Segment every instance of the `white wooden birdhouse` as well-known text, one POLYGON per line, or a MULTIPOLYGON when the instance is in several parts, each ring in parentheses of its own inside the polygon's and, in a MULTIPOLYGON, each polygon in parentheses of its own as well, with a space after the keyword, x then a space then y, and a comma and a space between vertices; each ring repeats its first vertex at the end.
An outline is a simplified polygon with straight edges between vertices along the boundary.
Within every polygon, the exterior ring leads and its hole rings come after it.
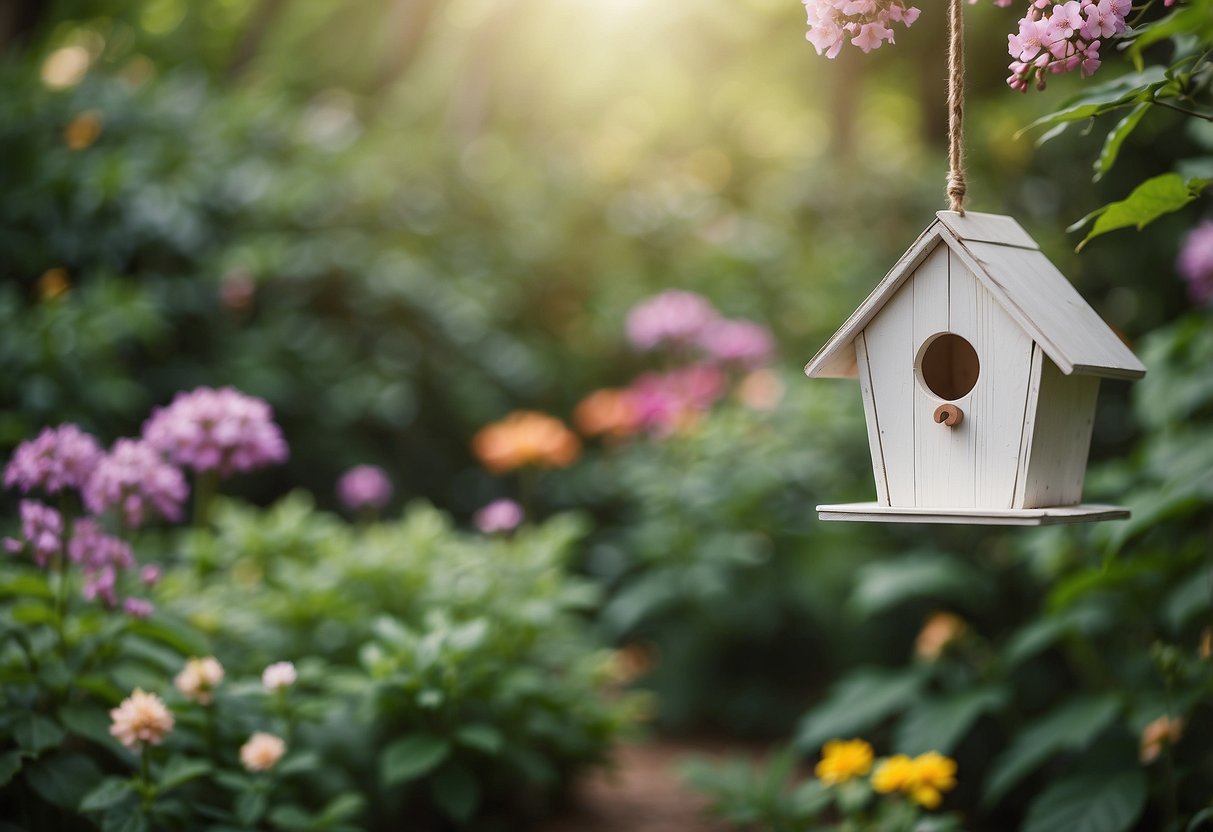
POLYGON ((1125 518, 1127 509, 1081 503, 1083 485, 1100 378, 1138 379, 1146 368, 1063 276, 1016 221, 1007 216, 942 211, 881 282, 805 368, 807 376, 860 379, 878 500, 873 503, 817 506, 821 519, 1029 525, 1125 518))

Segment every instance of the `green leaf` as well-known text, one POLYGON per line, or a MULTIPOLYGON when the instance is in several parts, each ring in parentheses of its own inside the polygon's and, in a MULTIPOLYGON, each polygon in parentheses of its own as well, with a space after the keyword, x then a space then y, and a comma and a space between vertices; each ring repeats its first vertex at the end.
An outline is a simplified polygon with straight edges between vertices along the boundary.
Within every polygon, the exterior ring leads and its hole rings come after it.
POLYGON ((136 793, 130 779, 111 777, 104 780, 85 795, 79 806, 79 811, 84 812, 100 811, 109 809, 136 793))
POLYGON ((1132 827, 1144 809, 1147 796, 1147 784, 1145 775, 1140 769, 1132 769, 1109 775, 1083 775, 1059 781, 1049 787, 1031 803, 1021 832, 1124 832, 1132 827))
POLYGON ((139 809, 133 808, 129 809, 110 812, 103 817, 101 825, 102 832, 148 832, 148 823, 144 813, 139 809))
POLYGON ((355 817, 364 810, 366 800, 360 793, 348 792, 336 797, 326 805, 319 818, 318 827, 325 828, 338 824, 344 821, 355 817))
POLYGON ((1079 251, 1093 238, 1112 231, 1129 227, 1135 227, 1140 230, 1159 217, 1183 208, 1200 194, 1208 184, 1208 180, 1196 179, 1186 181, 1177 173, 1167 173, 1148 179, 1137 187, 1125 199, 1109 204, 1088 217, 1095 216, 1095 222, 1087 236, 1078 246, 1079 251))
POLYGON ((34 598, 53 599, 53 593, 45 574, 16 573, 0 576, 0 596, 8 596, 24 598, 34 598))
POLYGON ((235 803, 235 813, 238 820, 246 826, 255 826, 260 819, 265 814, 268 802, 267 797, 263 791, 257 790, 248 790, 239 794, 235 803))
POLYGON ((480 788, 475 778, 465 767, 454 764, 443 767, 435 776, 431 785, 431 793, 436 803, 446 816, 460 823, 466 823, 473 815, 480 801, 480 788))
POLYGON ((991 587, 988 578, 958 559, 935 555, 912 554, 892 560, 869 564, 861 569, 849 604, 861 615, 870 616, 910 600, 919 598, 948 599, 978 603, 988 595, 991 587))
POLYGON ((65 732, 52 720, 39 715, 30 714, 18 721, 14 727, 13 734, 17 743, 23 750, 36 755, 59 745, 65 739, 65 732))
POLYGON ((56 615, 52 606, 35 601, 26 601, 14 605, 11 609, 9 614, 14 621, 25 625, 44 624, 53 623, 56 619, 56 615))
POLYGON ((60 724, 71 734, 102 745, 115 746, 116 742, 109 732, 110 721, 102 708, 96 706, 80 705, 70 705, 60 708, 58 715, 60 724))
POLYGON ((102 777, 102 773, 88 756, 73 752, 65 752, 44 757, 25 768, 25 779, 36 793, 48 802, 65 809, 76 810, 82 799, 102 777))
POLYGON ((1006 691, 999 688, 978 688, 943 698, 928 700, 912 709, 900 722, 896 737, 895 748, 898 752, 915 755, 934 750, 949 755, 982 714, 1003 706, 1007 700, 1006 691))
POLYGON ((461 727, 455 734, 455 741, 459 744, 479 750, 490 755, 498 753, 504 745, 504 740, 501 734, 495 727, 482 723, 474 723, 461 727))
POLYGON ((161 789, 166 790, 174 788, 210 773, 214 767, 206 760, 192 760, 179 756, 174 756, 164 767, 160 775, 159 782, 161 789))
POLYGON ((1197 832, 1201 827, 1213 824, 1213 807, 1202 810, 1192 818, 1187 827, 1186 832, 1197 832))
POLYGON ((1165 67, 1152 66, 1143 71, 1123 75, 1108 82, 1087 88, 1083 93, 1068 100, 1062 109, 1039 118, 1018 132, 1017 136, 1037 128, 1085 120, 1136 102, 1151 94, 1153 90, 1166 82, 1165 67))
POLYGON ((994 760, 986 780, 983 798, 987 805, 992 805, 1002 798, 1007 792, 1052 755, 1064 750, 1080 750, 1090 744, 1120 711, 1120 700, 1112 694, 1100 697, 1079 697, 1057 708, 1022 731, 1002 754, 994 760))
POLYGON ((275 828, 289 832, 296 832, 300 830, 308 830, 318 827, 315 819, 302 808, 296 805, 290 804, 274 808, 269 815, 269 821, 275 828))
POLYGON ((17 751, 11 751, 0 754, 0 787, 7 785, 17 773, 21 770, 22 766, 23 755, 17 751))
POLYGON ((808 713, 799 726, 796 737, 796 745, 807 752, 815 752, 826 740, 853 736, 863 733, 893 713, 904 708, 916 700, 925 678, 922 670, 898 671, 864 668, 856 671, 833 687, 826 700, 808 713))
POLYGON ((1133 108, 1107 135, 1100 155, 1094 165, 1095 172, 1094 181, 1099 182, 1113 166, 1125 141, 1138 125, 1151 106, 1147 103, 1142 103, 1133 108))
POLYGON ((422 776, 437 767, 450 753, 450 743, 445 739, 428 734, 416 734, 397 741, 386 749, 381 758, 381 777, 385 786, 399 785, 422 776))

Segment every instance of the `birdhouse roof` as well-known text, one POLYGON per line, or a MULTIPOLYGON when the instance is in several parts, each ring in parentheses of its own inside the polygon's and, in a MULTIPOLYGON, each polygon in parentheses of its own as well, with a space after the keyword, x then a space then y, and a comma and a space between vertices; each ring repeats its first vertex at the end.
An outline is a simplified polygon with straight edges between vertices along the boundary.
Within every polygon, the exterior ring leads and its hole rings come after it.
POLYGON ((1024 229, 1012 217, 982 213, 939 211, 937 217, 804 369, 810 377, 856 377, 857 369, 852 342, 940 241, 948 245, 994 298, 1066 375, 1075 374, 1131 379, 1144 377, 1146 368, 1043 253, 1024 229))

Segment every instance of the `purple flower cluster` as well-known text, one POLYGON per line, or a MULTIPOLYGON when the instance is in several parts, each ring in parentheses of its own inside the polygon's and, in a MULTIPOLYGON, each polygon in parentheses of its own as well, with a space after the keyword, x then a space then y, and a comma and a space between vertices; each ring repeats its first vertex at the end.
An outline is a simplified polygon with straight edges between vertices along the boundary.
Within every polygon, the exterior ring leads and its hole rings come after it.
POLYGON ((102 514, 111 508, 116 510, 124 525, 131 529, 140 527, 147 518, 150 509, 167 520, 178 521, 182 518, 182 507, 188 494, 188 487, 181 471, 169 463, 147 442, 129 439, 119 439, 108 454, 101 458, 83 491, 83 499, 88 509, 95 514, 102 514))
POLYGON ((642 350, 649 350, 666 345, 687 345, 694 341, 708 325, 716 322, 720 315, 707 299, 693 292, 677 290, 670 290, 657 295, 635 306, 628 314, 625 325, 628 338, 635 347, 642 350))
POLYGON ((1204 304, 1213 301, 1213 220, 1206 220, 1197 226, 1187 235, 1177 260, 1176 268, 1187 284, 1190 297, 1197 303, 1204 304))
POLYGON ((371 509, 382 509, 390 500, 393 493, 392 483, 386 472, 381 467, 373 465, 361 465, 348 470, 339 480, 337 486, 338 498, 348 511, 355 512, 371 509))
POLYGON ((38 488, 51 496, 67 489, 79 489, 83 487, 101 455, 100 449, 96 440, 73 424, 64 424, 54 428, 44 428, 36 438, 20 445, 5 470, 4 483, 6 488, 19 488, 24 494, 38 488))
POLYGON ((134 568, 136 564, 131 546, 126 542, 105 532, 95 518, 83 518, 76 521, 73 528, 73 535, 67 549, 69 559, 80 567, 84 576, 83 595, 88 601, 99 601, 111 608, 117 605, 117 581, 119 573, 134 568))
POLYGON ((22 500, 19 506, 22 539, 5 538, 2 545, 9 554, 18 554, 28 548, 37 564, 44 569, 61 549, 64 527, 62 515, 56 510, 34 500, 22 500))
POLYGON ((143 427, 143 436, 151 446, 166 454, 172 462, 200 473, 214 471, 224 478, 238 472, 246 472, 284 461, 288 455, 287 445, 277 424, 273 421, 271 408, 265 401, 245 395, 230 387, 220 389, 202 388, 178 394, 169 406, 155 410, 143 427))
POLYGON ((486 534, 494 534, 512 531, 520 525, 524 518, 524 511, 521 505, 510 499, 497 499, 487 504, 474 515, 473 521, 477 529, 486 534))
POLYGON ((761 325, 748 320, 718 320, 708 325, 699 335, 698 344, 711 358, 719 362, 749 369, 753 369, 764 365, 770 361, 774 353, 774 340, 769 330, 761 325))

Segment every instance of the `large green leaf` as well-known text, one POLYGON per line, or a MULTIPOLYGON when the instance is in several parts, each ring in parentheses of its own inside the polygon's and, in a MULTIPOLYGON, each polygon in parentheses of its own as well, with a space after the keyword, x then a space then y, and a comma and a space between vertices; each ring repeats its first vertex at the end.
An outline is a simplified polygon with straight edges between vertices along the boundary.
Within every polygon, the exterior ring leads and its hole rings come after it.
POLYGON ((111 777, 104 780, 85 795, 79 806, 79 811, 84 812, 100 811, 110 809, 136 793, 130 779, 111 777))
POLYGON ((213 767, 207 760, 192 760, 179 756, 174 756, 162 769, 159 779, 160 788, 164 790, 175 788, 210 773, 213 767))
POLYGON ((82 754, 70 752, 50 755, 42 758, 25 769, 25 778, 35 792, 50 803, 65 809, 76 810, 82 799, 102 779, 102 773, 90 759, 82 754))
POLYGON ((1179 210, 1196 198, 1209 184, 1208 180, 1200 179, 1184 180, 1178 173, 1167 173, 1149 179, 1139 185, 1125 199, 1111 203, 1096 210, 1068 228, 1072 232, 1078 230, 1094 219, 1094 225, 1078 247, 1079 251, 1093 238, 1112 231, 1135 226, 1139 231, 1162 215, 1179 210))
MULTIPOLYGON (((1061 109, 1037 119, 1021 130, 1020 134, 1040 127, 1052 127, 1089 119, 1148 98, 1154 88, 1167 82, 1165 67, 1151 66, 1140 72, 1126 74, 1107 82, 1087 88, 1083 93, 1068 100, 1061 109)), ((1057 134, 1051 131, 1050 137, 1057 134)))
POLYGON ((996 803, 1013 787, 1051 756, 1065 750, 1080 750, 1090 744, 1116 716, 1121 706, 1119 699, 1112 695, 1096 697, 1085 696, 1070 701, 1033 723, 1019 734, 1008 748, 993 762, 986 780, 983 798, 987 804, 996 803))
POLYGON ((1030 806, 1021 832, 1122 832, 1132 827, 1144 808, 1147 796, 1147 781, 1144 773, 1137 768, 1111 774, 1090 774, 1078 776, 1056 782, 1039 795, 1030 806))
POLYGON ((978 603, 989 595, 991 587, 987 577, 958 559, 932 554, 910 554, 890 560, 870 564, 861 569, 849 603, 860 615, 869 616, 913 599, 924 598, 978 603))
POLYGON ((827 740, 861 734, 895 712, 905 708, 916 699, 925 680, 925 673, 918 669, 895 671, 871 668, 865 668, 857 671, 834 686, 826 700, 807 714, 798 729, 795 743, 806 752, 814 752, 827 740))
POLYGON ((5 785, 21 770, 22 764, 22 753, 15 751, 10 751, 0 754, 0 788, 5 785))
POLYGON ((431 792, 436 803, 448 817, 460 823, 466 823, 475 812, 480 800, 480 787, 474 776, 464 766, 454 765, 447 765, 435 775, 431 788, 431 792))
POLYGON ((385 786, 399 785, 422 776, 437 767, 450 753, 450 743, 445 739, 429 734, 416 734, 397 741, 388 747, 384 752, 381 759, 381 777, 385 786))
POLYGON ((967 733, 979 716, 1002 706, 1007 699, 1006 691, 1000 688, 977 688, 946 697, 927 700, 911 709, 900 722, 896 735, 895 748, 898 752, 915 755, 934 750, 949 755, 967 733))
POLYGON ((1147 103, 1141 103, 1136 106, 1124 117, 1119 121, 1107 135, 1100 154, 1094 165, 1095 174, 1094 181, 1098 182, 1110 171, 1118 157, 1124 143, 1128 137, 1138 125, 1151 105, 1147 103))
POLYGON ((13 729, 13 735, 17 743, 23 750, 32 754, 37 754, 59 745, 65 737, 65 733, 56 722, 43 716, 30 714, 16 723, 13 729))

